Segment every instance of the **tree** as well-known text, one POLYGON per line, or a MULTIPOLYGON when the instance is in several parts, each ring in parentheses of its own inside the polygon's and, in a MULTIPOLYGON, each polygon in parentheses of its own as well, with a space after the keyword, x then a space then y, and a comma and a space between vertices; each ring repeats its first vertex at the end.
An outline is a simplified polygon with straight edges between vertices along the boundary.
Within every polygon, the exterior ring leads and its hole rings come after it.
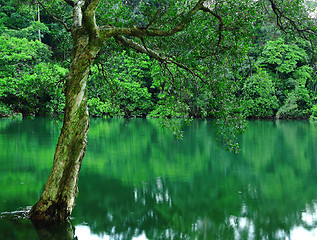
POLYGON ((259 72, 249 77, 244 83, 243 90, 242 88, 244 101, 243 102, 244 110, 244 114, 248 117, 273 117, 276 109, 278 108, 278 100, 275 94, 275 90, 273 82, 269 75, 265 71, 259 70, 259 72))
POLYGON ((52 17, 65 26, 71 33, 73 42, 70 67, 65 86, 66 105, 63 125, 56 149, 52 170, 40 199, 33 207, 30 212, 31 221, 43 223, 63 221, 69 217, 75 204, 78 177, 87 144, 87 135, 89 123, 86 86, 92 65, 102 48, 116 44, 133 49, 139 53, 143 53, 160 62, 164 68, 171 76, 166 84, 169 88, 167 94, 171 94, 169 108, 183 112, 191 105, 189 101, 192 96, 200 96, 210 92, 208 99, 212 116, 219 117, 223 127, 228 129, 228 134, 223 134, 224 138, 228 141, 240 131, 242 126, 239 107, 233 97, 236 87, 236 66, 240 56, 246 52, 248 37, 252 32, 252 24, 261 14, 263 5, 261 1, 210 1, 206 0, 186 1, 159 1, 155 0, 137 1, 65 0, 61 1, 43 2, 37 1, 52 17), (165 56, 158 51, 149 48, 149 38, 153 38, 151 46, 157 48, 162 47, 169 48, 169 52, 165 56), (57 18, 52 10, 55 4, 67 6, 57 8, 66 10, 57 18), (72 11, 71 27, 69 27, 70 18, 65 13, 72 11), (236 122, 232 123, 235 119, 231 117, 232 113, 236 113, 236 122), (178 68, 169 68, 170 63, 178 68), (182 43, 181 50, 178 43, 182 43))
POLYGON ((144 36, 170 36, 184 29, 188 21, 200 10, 206 9, 203 5, 205 1, 198 1, 175 27, 166 30, 136 27, 120 28, 109 25, 98 27, 96 23, 96 12, 101 1, 99 0, 88 0, 82 1, 64 0, 73 10, 73 22, 70 29, 73 41, 73 45, 70 68, 66 83, 65 89, 66 103, 64 120, 60 137, 58 141, 52 169, 51 173, 48 179, 43 193, 40 199, 33 207, 30 212, 30 219, 37 222, 48 222, 64 221, 71 213, 75 203, 75 198, 77 194, 77 183, 82 160, 84 156, 87 144, 87 135, 89 123, 89 119, 87 105, 87 96, 86 85, 90 70, 94 60, 103 45, 113 37, 119 42, 126 44, 157 59, 167 61, 168 59, 163 59, 155 52, 147 49, 143 46, 121 36, 123 35, 143 37, 144 36))

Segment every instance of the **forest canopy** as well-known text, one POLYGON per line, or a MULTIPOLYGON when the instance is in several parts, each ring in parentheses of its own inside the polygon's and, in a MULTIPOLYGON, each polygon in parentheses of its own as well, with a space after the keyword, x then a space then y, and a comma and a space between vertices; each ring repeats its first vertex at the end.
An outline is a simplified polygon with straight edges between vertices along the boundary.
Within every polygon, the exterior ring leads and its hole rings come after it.
MULTIPOLYGON (((164 63, 127 48, 122 44, 117 45, 113 42, 104 47, 97 57, 91 72, 88 84, 89 106, 90 115, 97 117, 141 117, 162 115, 172 117, 216 117, 224 103, 232 111, 239 111, 249 118, 307 118, 316 112, 316 54, 315 39, 308 37, 302 38, 289 30, 284 31, 276 28, 276 23, 283 23, 274 16, 259 17, 255 12, 256 8, 240 2, 237 4, 219 3, 212 17, 202 13, 191 22, 184 33, 179 33, 172 37, 154 40, 149 37, 135 38, 138 43, 160 52, 164 51, 167 57, 183 66, 164 63), (236 12, 236 16, 233 20, 230 12, 236 12), (212 35, 210 31, 210 25, 214 30, 212 35)), ((70 25, 71 21, 67 19, 70 9, 59 1, 35 5, 22 5, 13 0, 0 2, 0 90, 0 117, 20 113, 24 116, 62 116, 65 103, 63 88, 69 65, 72 43, 69 32, 54 17, 58 16, 70 25)), ((154 27, 164 25, 168 29, 169 23, 182 16, 175 9, 189 10, 190 4, 179 7, 176 0, 169 8, 164 1, 112 1, 104 4, 99 9, 98 21, 120 27, 154 27), (156 6, 157 11, 148 10, 156 6)), ((316 7, 314 1, 308 1, 308 7, 316 7)), ((296 16, 297 22, 306 16, 296 16)), ((312 30, 316 29, 315 25, 311 25, 312 30)))

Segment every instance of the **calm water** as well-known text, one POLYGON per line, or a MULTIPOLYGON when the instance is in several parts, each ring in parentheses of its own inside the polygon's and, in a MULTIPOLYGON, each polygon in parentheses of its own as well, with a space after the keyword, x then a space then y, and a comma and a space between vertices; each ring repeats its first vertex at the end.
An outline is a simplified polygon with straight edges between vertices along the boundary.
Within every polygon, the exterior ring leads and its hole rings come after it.
POLYGON ((26 120, 8 120, 0 119, 0 213, 0 239, 46 239, 70 240, 127 239, 139 240, 154 239, 284 239, 317 239, 317 124, 299 121, 257 121, 249 122, 248 131, 240 138, 241 154, 235 155, 218 149, 213 128, 207 121, 194 121, 191 127, 185 128, 184 140, 177 140, 168 132, 157 127, 155 120, 92 120, 89 135, 89 144, 80 175, 78 200, 70 222, 60 226, 44 229, 37 229, 17 211, 36 203, 41 194, 52 164, 52 159, 61 126, 46 119, 26 120))

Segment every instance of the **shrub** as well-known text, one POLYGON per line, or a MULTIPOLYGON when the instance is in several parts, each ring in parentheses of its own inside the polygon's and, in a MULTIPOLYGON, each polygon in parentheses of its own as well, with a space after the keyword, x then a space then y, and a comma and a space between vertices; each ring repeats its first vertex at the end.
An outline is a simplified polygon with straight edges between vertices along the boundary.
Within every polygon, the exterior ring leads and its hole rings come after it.
POLYGON ((297 86, 293 92, 289 93, 286 100, 284 104, 278 111, 276 115, 277 119, 284 118, 306 118, 308 117, 310 113, 307 109, 310 109, 312 104, 311 98, 310 98, 308 90, 304 87, 300 85, 298 86, 297 86))
POLYGON ((9 108, 11 107, 6 106, 5 104, 0 102, 0 117, 7 117, 13 114, 13 111, 9 108))
POLYGON ((310 120, 317 120, 317 104, 313 106, 311 110, 312 112, 311 117, 310 115, 310 120))
POLYGON ((46 115, 59 115, 63 113, 65 101, 62 91, 64 80, 67 70, 57 64, 51 63, 49 60, 51 53, 48 46, 38 41, 31 41, 24 38, 22 39, 14 37, 5 34, 0 36, 0 100, 14 112, 22 113, 23 116, 46 115))
POLYGON ((246 117, 273 117, 279 105, 278 100, 275 94, 275 89, 272 80, 268 74, 264 71, 260 71, 247 79, 244 84, 242 93, 243 95, 243 111, 246 117))

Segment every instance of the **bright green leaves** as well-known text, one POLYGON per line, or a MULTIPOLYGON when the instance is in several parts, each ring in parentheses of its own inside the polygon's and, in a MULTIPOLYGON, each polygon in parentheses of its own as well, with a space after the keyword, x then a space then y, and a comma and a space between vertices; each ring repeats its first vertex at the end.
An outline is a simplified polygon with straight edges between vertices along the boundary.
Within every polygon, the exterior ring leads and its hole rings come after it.
POLYGON ((39 38, 39 30, 40 32, 40 37, 43 38, 44 36, 44 34, 49 33, 49 28, 43 23, 37 21, 33 21, 30 26, 27 27, 22 29, 16 30, 10 29, 9 31, 8 29, 4 31, 4 33, 12 37, 22 38, 26 38, 29 40, 38 40, 39 38))
POLYGON ((261 65, 265 66, 272 65, 278 72, 283 73, 288 73, 292 72, 296 69, 299 64, 304 64, 307 59, 307 55, 304 49, 300 48, 298 45, 292 44, 286 44, 284 39, 280 38, 274 41, 268 41, 262 53, 262 57, 260 60, 261 65))
POLYGON ((317 118, 317 104, 313 106, 311 110, 312 110, 312 114, 310 118, 311 120, 315 120, 316 122, 317 118))
POLYGON ((305 86, 307 81, 311 79, 312 77, 313 71, 312 67, 308 66, 309 65, 306 65, 299 67, 294 71, 293 75, 294 79, 296 79, 298 84, 302 86, 305 86))
MULTIPOLYGON (((244 81, 243 94, 245 100, 244 105, 244 110, 247 117, 266 117, 289 118, 307 118, 310 113, 310 109, 312 105, 312 92, 308 85, 313 85, 311 82, 313 74, 313 68, 308 64, 310 56, 305 52, 312 47, 309 42, 302 40, 295 42, 287 42, 282 38, 277 39, 269 41, 265 44, 264 48, 256 64, 262 67, 267 73, 263 76, 262 70, 258 71, 255 78, 253 74, 253 76, 244 81), (257 96, 251 96, 246 89, 250 89, 249 81, 251 80, 254 82, 252 86, 257 88, 257 96), (269 95, 263 92, 266 89, 272 89, 269 95), (269 82, 270 87, 266 86, 269 82), (270 79, 268 82, 265 79, 270 79)), ((311 56, 313 54, 309 52, 311 56)), ((257 48, 260 49, 259 45, 257 48)))
POLYGON ((7 35, 1 35, 0 38, 0 77, 11 77, 16 76, 23 71, 32 71, 33 66, 41 62, 49 59, 51 53, 47 45, 44 44, 37 41, 29 41, 25 38, 21 39, 22 38, 11 37, 7 35))
POLYGON ((276 115, 277 118, 305 118, 309 117, 310 113, 310 109, 312 105, 312 103, 311 99, 309 95, 309 91, 303 86, 297 86, 294 91, 293 91, 288 94, 283 106, 280 108, 276 115))
POLYGON ((93 74, 88 83, 88 92, 90 100, 88 102, 90 109, 90 114, 93 116, 105 116, 116 117, 120 116, 131 117, 138 117, 145 116, 153 109, 154 95, 150 92, 152 83, 151 70, 151 62, 147 56, 123 51, 121 54, 112 56, 112 58, 104 59, 98 59, 97 67, 93 67, 93 74))
POLYGON ((0 1, 1 16, 0 43, 0 104, 11 110, 11 113, 21 113, 25 116, 50 115, 62 115, 64 107, 64 98, 62 91, 64 80, 67 70, 63 68, 57 63, 54 64, 50 62, 52 52, 49 46, 37 40, 45 34, 49 33, 49 28, 43 23, 37 20, 37 7, 29 5, 21 7, 13 1, 7 2, 0 1), (23 24, 15 21, 15 17, 20 15, 17 19, 23 20, 23 24), (5 18, 9 16, 9 20, 5 18))
POLYGON ((57 64, 53 64, 48 62, 51 52, 48 46, 38 41, 30 41, 24 38, 11 37, 7 35, 0 35, 0 42, 0 101, 13 111, 21 113, 25 116, 34 115, 56 114, 59 115, 63 112, 63 103, 64 101, 62 92, 63 78, 67 74, 67 70, 61 67, 57 64))
POLYGON ((103 101, 98 97, 91 97, 88 101, 87 103, 89 108, 89 112, 91 116, 98 117, 102 117, 102 116, 107 114, 111 116, 116 116, 117 113, 118 115, 118 111, 115 110, 117 109, 114 109, 109 101, 103 101))
POLYGON ((28 41, 26 38, 22 39, 14 37, 10 37, 6 35, 2 35, 0 38, 0 62, 1 66, 8 64, 16 64, 20 62, 26 63, 31 62, 39 62, 45 58, 45 54, 49 54, 48 48, 39 42, 35 41, 28 41), (46 52, 43 54, 43 50, 46 52))
POLYGON ((244 83, 242 92, 243 96, 243 102, 244 114, 248 117, 257 117, 262 118, 269 117, 273 117, 278 107, 278 100, 275 95, 275 91, 273 82, 271 78, 266 71, 260 71, 259 72, 248 78, 244 83))
POLYGON ((21 38, 11 37, 5 34, 0 36, 0 67, 3 69, 5 65, 13 65, 16 67, 23 67, 23 68, 48 60, 51 54, 51 52, 48 47, 48 46, 40 42, 36 41, 30 41, 25 38, 21 38))

